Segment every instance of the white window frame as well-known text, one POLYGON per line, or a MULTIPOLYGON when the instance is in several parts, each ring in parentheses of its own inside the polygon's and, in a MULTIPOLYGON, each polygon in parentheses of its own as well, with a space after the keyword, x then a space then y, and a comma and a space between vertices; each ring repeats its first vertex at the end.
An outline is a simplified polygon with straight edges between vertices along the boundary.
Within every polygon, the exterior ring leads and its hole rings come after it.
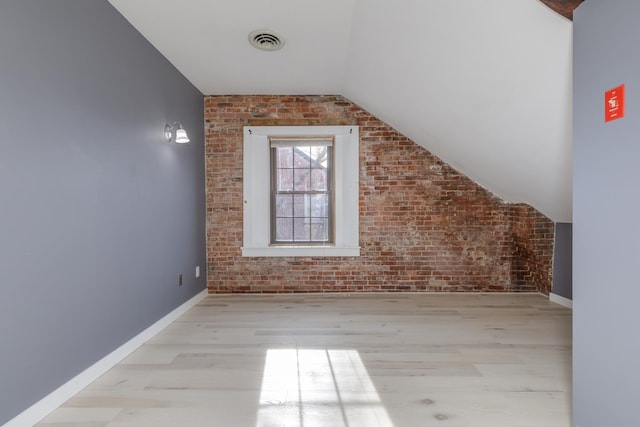
POLYGON ((243 238, 242 257, 327 257, 360 256, 359 235, 359 126, 245 126, 243 145, 243 238), (271 214, 270 205, 270 149, 269 136, 326 136, 333 135, 335 139, 334 154, 335 194, 335 235, 333 244, 321 245, 270 245, 271 214))

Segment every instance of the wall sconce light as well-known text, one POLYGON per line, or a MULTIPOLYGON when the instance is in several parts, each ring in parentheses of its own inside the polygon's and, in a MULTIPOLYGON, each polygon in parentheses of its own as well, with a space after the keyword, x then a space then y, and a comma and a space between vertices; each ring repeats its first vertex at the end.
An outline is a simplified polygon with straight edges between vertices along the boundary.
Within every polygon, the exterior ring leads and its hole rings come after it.
POLYGON ((167 142, 184 143, 188 143, 190 141, 185 130, 180 122, 175 122, 171 125, 166 123, 164 130, 164 135, 167 142))

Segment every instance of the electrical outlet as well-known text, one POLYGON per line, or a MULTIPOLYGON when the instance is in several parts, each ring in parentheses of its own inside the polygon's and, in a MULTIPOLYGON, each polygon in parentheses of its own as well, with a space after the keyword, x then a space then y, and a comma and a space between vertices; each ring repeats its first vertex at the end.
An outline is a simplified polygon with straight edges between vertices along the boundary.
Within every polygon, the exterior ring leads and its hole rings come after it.
POLYGON ((183 282, 183 275, 181 274, 180 273, 178 282, 179 286, 182 286, 183 282))
POLYGON ((200 277, 200 267, 199 265, 195 267, 195 277, 198 278, 200 277))

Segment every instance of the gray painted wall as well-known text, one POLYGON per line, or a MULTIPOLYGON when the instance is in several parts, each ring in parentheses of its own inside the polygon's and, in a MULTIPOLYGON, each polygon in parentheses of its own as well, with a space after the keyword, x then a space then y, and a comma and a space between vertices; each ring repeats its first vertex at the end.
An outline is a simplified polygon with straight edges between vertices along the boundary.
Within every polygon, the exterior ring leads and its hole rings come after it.
POLYGON ((574 342, 574 425, 579 427, 636 426, 639 422, 637 399, 639 394, 640 372, 638 365, 640 342, 638 338, 640 287, 638 277, 640 230, 638 226, 640 170, 638 163, 640 155, 640 58, 638 54, 640 2, 625 0, 593 0, 584 2, 577 8, 574 18, 574 248, 573 288, 574 342), (604 91, 625 83, 627 96, 627 117, 608 123, 604 122, 604 91))
POLYGON ((572 223, 556 223, 555 228, 555 242, 554 249, 552 293, 568 299, 572 299, 572 223))
POLYGON ((0 425, 13 417, 204 289, 206 284, 203 118, 203 97, 105 0, 3 0, 0 4, 0 312, 0 425), (182 120, 193 142, 183 146, 166 144, 161 133, 166 121, 182 120), (201 278, 195 279, 195 265, 201 265, 201 278), (184 286, 178 287, 178 274, 184 274, 184 286))

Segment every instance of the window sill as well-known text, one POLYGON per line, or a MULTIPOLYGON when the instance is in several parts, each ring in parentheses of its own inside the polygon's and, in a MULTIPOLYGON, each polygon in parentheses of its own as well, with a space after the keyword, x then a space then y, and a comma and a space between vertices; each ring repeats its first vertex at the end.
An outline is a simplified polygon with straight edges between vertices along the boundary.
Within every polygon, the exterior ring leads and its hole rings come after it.
POLYGON ((242 247, 242 256, 245 257, 349 257, 360 256, 360 247, 346 247, 324 246, 273 246, 269 247, 257 247, 253 248, 247 247, 242 247))

